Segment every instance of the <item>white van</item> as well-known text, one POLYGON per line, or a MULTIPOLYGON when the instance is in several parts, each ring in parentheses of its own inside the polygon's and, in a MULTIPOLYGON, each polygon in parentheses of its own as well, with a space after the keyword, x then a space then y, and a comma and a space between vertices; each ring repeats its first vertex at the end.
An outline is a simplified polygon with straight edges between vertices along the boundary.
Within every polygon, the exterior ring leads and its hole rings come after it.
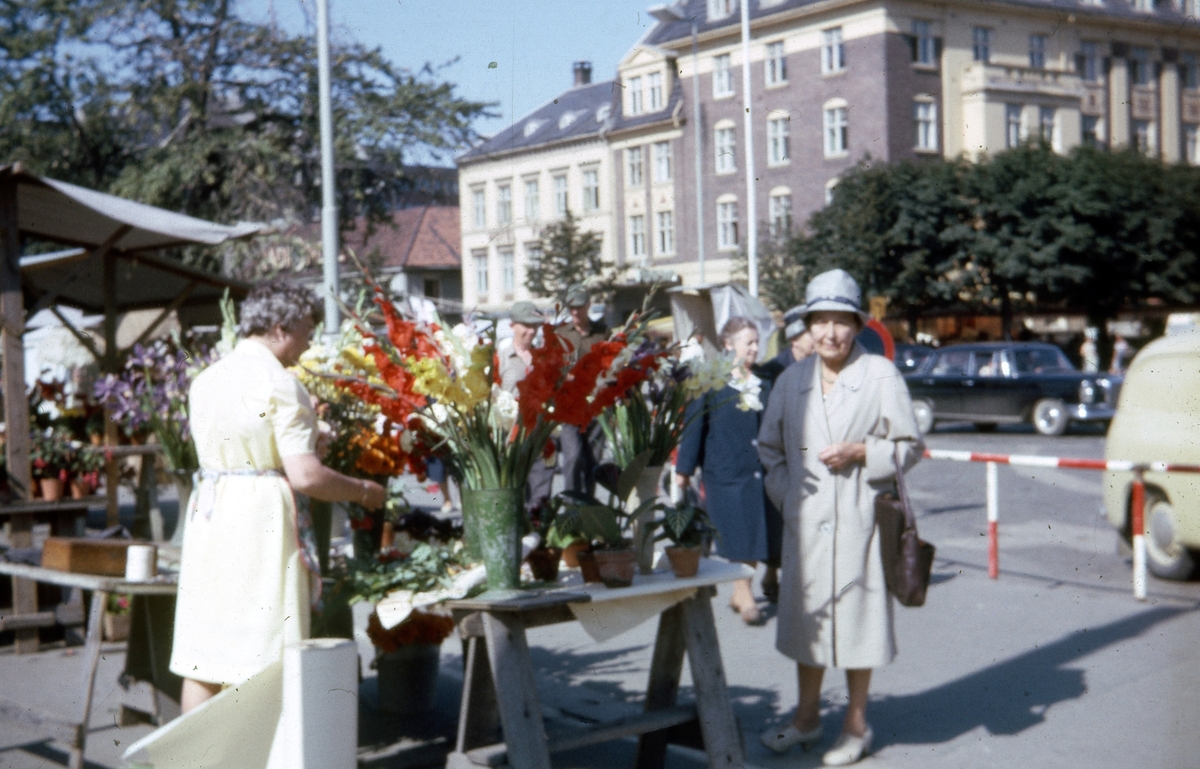
MULTIPOLYGON (((1200 330, 1160 338, 1139 351, 1126 372, 1115 415, 1108 432, 1106 455, 1107 459, 1200 465, 1200 330)), ((1173 472, 1146 472, 1145 522, 1147 565, 1153 574, 1164 579, 1187 579, 1200 561, 1200 474, 1173 472)), ((1106 472, 1104 493, 1108 520, 1129 539, 1133 473, 1106 472)))

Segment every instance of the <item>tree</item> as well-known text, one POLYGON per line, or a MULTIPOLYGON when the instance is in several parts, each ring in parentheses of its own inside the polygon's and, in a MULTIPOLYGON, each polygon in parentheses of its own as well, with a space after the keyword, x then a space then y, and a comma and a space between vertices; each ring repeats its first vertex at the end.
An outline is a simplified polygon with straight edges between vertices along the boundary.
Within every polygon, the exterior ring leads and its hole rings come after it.
POLYGON ((552 297, 559 302, 563 301, 569 288, 576 285, 583 285, 594 293, 608 293, 616 283, 616 270, 611 266, 605 264, 601 257, 601 239, 595 232, 581 229, 577 218, 568 210, 563 218, 543 228, 540 234, 542 251, 540 256, 531 257, 526 266, 525 287, 535 296, 552 297))
MULTIPOLYGON (((0 121, 21 129, 0 135, 0 157, 23 161, 31 170, 175 210, 220 221, 306 222, 316 218, 320 209, 320 170, 315 43, 311 35, 299 35, 239 18, 229 0, 0 0, 0 121)), ((382 219, 404 181, 404 168, 417 152, 435 154, 464 146, 475 137, 470 121, 487 113, 488 105, 461 99, 429 64, 417 73, 394 66, 377 50, 350 43, 332 51, 333 96, 339 212, 343 229, 360 216, 382 219)))

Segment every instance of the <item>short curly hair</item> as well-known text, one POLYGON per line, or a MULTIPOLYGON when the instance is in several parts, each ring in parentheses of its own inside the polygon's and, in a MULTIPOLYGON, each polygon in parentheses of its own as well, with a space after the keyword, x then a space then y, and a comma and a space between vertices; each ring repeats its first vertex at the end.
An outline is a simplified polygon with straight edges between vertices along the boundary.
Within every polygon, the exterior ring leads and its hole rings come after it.
POLYGON ((314 324, 320 324, 324 318, 324 307, 312 290, 288 280, 272 279, 258 284, 249 293, 240 306, 238 333, 243 337, 265 335, 277 326, 290 331, 306 318, 311 318, 314 324))
POLYGON ((758 336, 758 327, 752 319, 742 316, 732 316, 727 320, 720 333, 720 340, 722 348, 728 347, 731 343, 732 338, 741 331, 748 329, 753 329, 758 336))

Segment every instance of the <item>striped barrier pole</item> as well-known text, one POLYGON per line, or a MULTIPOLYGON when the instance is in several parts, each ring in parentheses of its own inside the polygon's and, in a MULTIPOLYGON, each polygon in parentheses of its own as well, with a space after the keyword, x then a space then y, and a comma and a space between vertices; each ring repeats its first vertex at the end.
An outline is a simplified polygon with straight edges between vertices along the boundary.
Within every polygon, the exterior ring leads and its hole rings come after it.
POLYGON ((1134 596, 1136 600, 1143 601, 1147 599, 1147 574, 1146 551, 1144 532, 1145 485, 1142 470, 1138 469, 1135 473, 1135 478, 1132 488, 1131 513, 1131 527, 1133 558, 1133 582, 1134 596))
POLYGON ((998 579, 999 575, 998 510, 998 472, 996 462, 987 462, 987 510, 988 532, 988 574, 991 579, 998 579))

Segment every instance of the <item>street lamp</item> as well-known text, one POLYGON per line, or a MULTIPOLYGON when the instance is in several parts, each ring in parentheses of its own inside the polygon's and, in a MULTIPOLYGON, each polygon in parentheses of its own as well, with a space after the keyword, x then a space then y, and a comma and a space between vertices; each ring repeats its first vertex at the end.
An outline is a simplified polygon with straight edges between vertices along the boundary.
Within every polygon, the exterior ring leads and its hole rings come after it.
MULTIPOLYGON (((698 18, 694 16, 690 18, 693 62, 693 115, 695 146, 695 183, 697 251, 699 282, 702 286, 706 282, 705 269, 703 175, 703 141, 704 133, 701 127, 701 113, 698 50, 698 18)), ((658 5, 649 9, 647 13, 660 22, 684 21, 688 19, 679 6, 658 5)))
POLYGON ((340 282, 338 272, 338 242, 336 190, 333 143, 333 135, 328 0, 317 0, 317 30, 319 98, 319 119, 321 154, 323 272, 325 315, 324 327, 327 340, 333 340, 340 328, 339 315, 340 282))

